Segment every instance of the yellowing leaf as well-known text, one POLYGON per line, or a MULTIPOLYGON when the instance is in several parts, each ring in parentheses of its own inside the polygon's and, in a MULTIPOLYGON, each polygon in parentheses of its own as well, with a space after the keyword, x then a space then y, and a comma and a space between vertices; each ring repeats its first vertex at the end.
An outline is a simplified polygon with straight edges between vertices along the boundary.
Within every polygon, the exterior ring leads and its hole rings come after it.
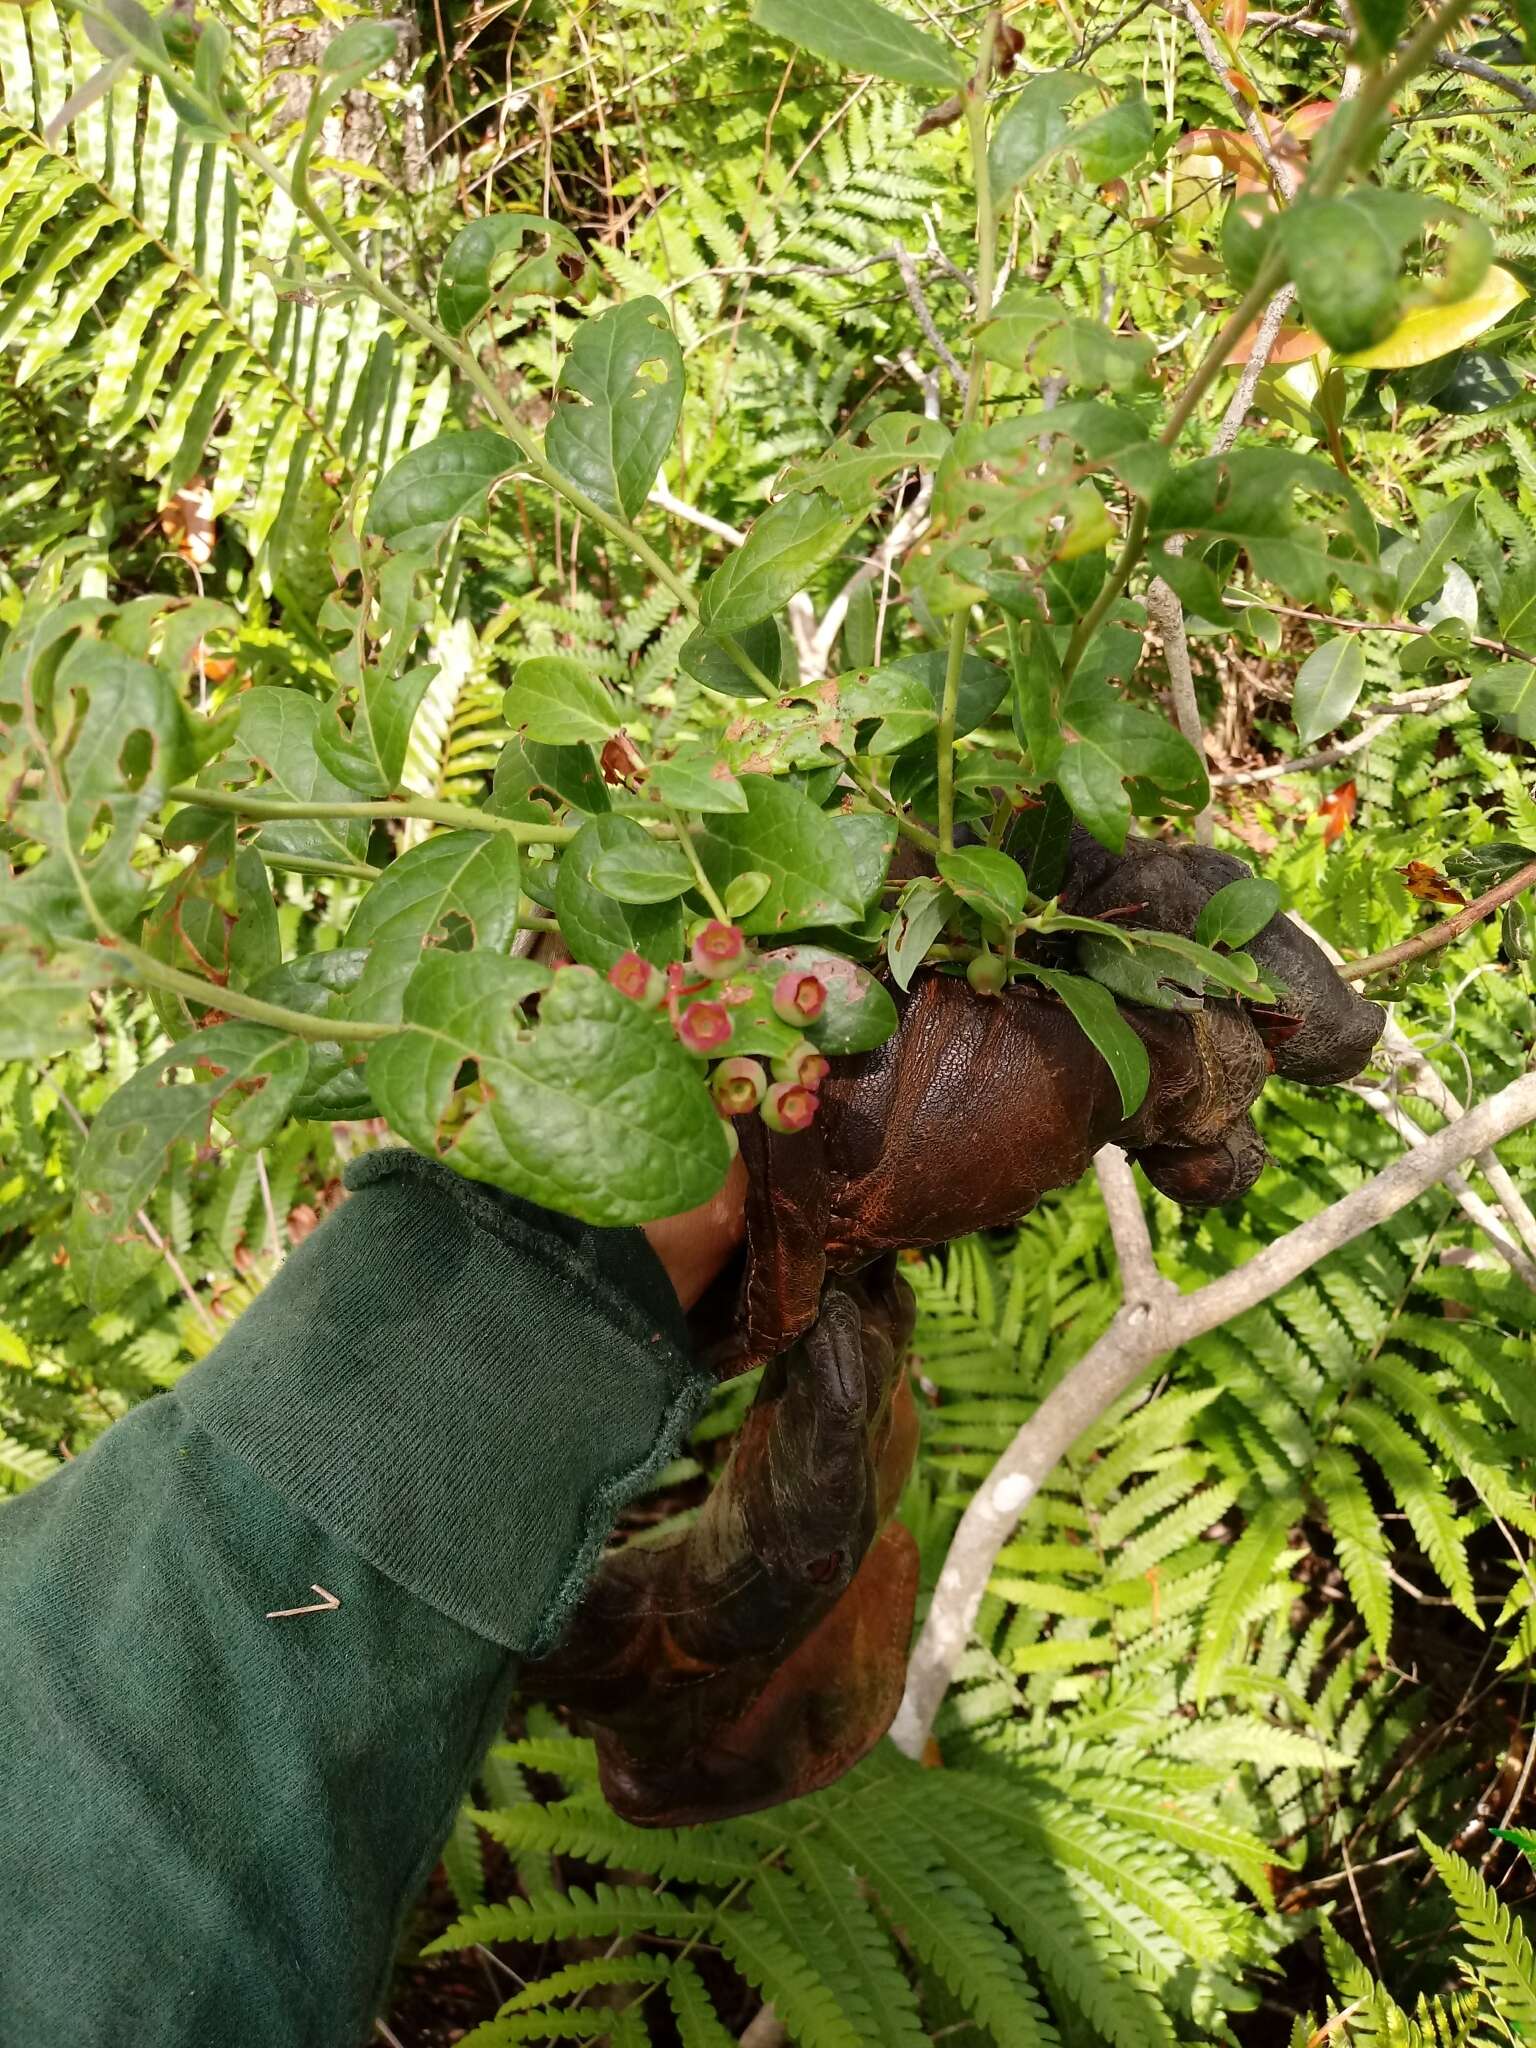
POLYGON ((1526 296, 1525 288, 1508 270, 1491 265, 1477 291, 1453 303, 1422 306, 1410 311, 1380 343, 1359 352, 1339 355, 1334 359, 1343 366, 1372 369, 1415 367, 1469 345, 1526 296))

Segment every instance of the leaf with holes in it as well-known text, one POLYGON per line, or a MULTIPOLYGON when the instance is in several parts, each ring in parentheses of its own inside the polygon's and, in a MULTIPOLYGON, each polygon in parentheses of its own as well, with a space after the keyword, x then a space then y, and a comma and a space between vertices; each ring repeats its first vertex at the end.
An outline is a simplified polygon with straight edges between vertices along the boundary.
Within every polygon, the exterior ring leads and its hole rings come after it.
POLYGON ((821 488, 845 504, 868 504, 873 487, 901 471, 935 467, 949 450, 951 437, 947 426, 920 413, 898 411, 878 416, 855 434, 845 435, 823 454, 793 466, 781 486, 786 493, 821 488))
POLYGON ((1153 344, 1138 337, 1121 336, 1100 323, 1064 311, 1058 299, 1036 288, 1017 288, 1006 293, 987 322, 978 330, 977 347, 983 358, 1028 371, 1039 379, 1051 374, 1064 376, 1071 385, 1133 388, 1144 384, 1153 344))
POLYGON ((917 86, 951 89, 960 83, 966 71, 964 59, 949 46, 871 0, 753 0, 752 21, 759 28, 851 70, 917 86))
POLYGON ((86 901, 110 929, 125 931, 143 901, 146 882, 133 864, 140 828, 161 808, 169 789, 193 763, 191 736, 174 686, 164 672, 94 637, 81 637, 53 664, 43 657, 31 668, 31 729, 17 728, 23 759, 33 773, 9 815, 14 829, 47 849, 44 859, 20 872, 7 897, 12 910, 44 939, 57 936, 96 938, 97 926, 86 901))
POLYGON ((428 953, 406 990, 402 1032, 372 1049, 367 1071, 373 1097, 396 1130, 419 1149, 469 1175, 598 1226, 628 1226, 692 1208, 718 1191, 730 1160, 725 1133, 699 1066, 680 1048, 664 1016, 643 1009, 588 968, 568 967, 556 973, 493 953, 428 953), (531 1024, 518 1007, 541 986, 537 1020, 531 1024))
POLYGON ((616 732, 620 722, 618 710, 601 679, 568 655, 535 656, 521 663, 504 697, 504 715, 509 725, 527 740, 552 745, 605 744, 616 732))
POLYGON ((114 978, 114 966, 110 951, 80 948, 50 957, 25 930, 0 928, 0 1060, 44 1060, 91 1040, 93 1019, 89 996, 114 978))
POLYGON ((851 511, 825 492, 819 490, 793 494, 766 509, 755 521, 742 546, 727 558, 705 583, 700 594, 700 622, 715 634, 733 634, 772 615, 842 548, 863 519, 863 504, 851 511))
POLYGON ((351 1017, 398 1022, 405 988, 427 949, 505 951, 518 927, 520 864, 517 843, 510 833, 464 830, 441 833, 407 851, 384 870, 354 914, 340 943, 342 948, 366 952, 366 966, 346 1008, 351 1017))
MULTIPOLYGON (((247 791, 253 796, 281 801, 323 803, 356 801, 356 791, 334 775, 325 763, 319 737, 322 708, 301 690, 259 685, 240 698, 240 714, 230 758, 237 761, 244 756, 268 777, 247 791)), ((333 862, 360 863, 366 855, 369 827, 367 819, 325 818, 265 822, 255 838, 259 850, 333 862)))
POLYGON ((306 1075, 307 1051, 301 1042, 264 1026, 232 1021, 201 1032, 157 1058, 112 1095, 98 1114, 80 1160, 77 1199, 70 1235, 71 1268, 83 1296, 97 1306, 108 1306, 161 1255, 137 1219, 139 1210, 166 1175, 175 1146, 205 1140, 214 1114, 243 1146, 261 1145, 285 1120, 306 1075), (190 1069, 191 1081, 172 1078, 190 1069))
POLYGON ((1306 746, 1337 727, 1353 710, 1365 681, 1365 663, 1359 635, 1345 632, 1328 639, 1314 649, 1297 674, 1292 705, 1300 744, 1306 746))
POLYGON ((545 454, 557 470, 607 510, 632 519, 646 501, 675 433, 683 399, 684 377, 681 350, 660 301, 647 297, 620 304, 586 320, 578 329, 559 378, 557 404, 546 433, 545 454))
POLYGON ((462 228, 448 248, 437 280, 436 303, 439 321, 450 335, 461 336, 488 308, 516 297, 535 296, 563 299, 580 297, 591 287, 588 260, 575 235, 560 223, 542 216, 514 212, 486 215, 462 228))
POLYGON ((1121 1015, 1110 990, 1096 979, 1031 965, 1024 970, 1058 995, 1111 1070, 1126 1117, 1135 1113, 1144 1099, 1150 1079, 1150 1063, 1144 1043, 1121 1015))
POLYGON ((447 432, 397 458, 374 489, 366 528, 403 552, 432 548, 459 519, 486 520, 492 487, 516 468, 520 459, 518 448, 504 435, 486 428, 447 432))

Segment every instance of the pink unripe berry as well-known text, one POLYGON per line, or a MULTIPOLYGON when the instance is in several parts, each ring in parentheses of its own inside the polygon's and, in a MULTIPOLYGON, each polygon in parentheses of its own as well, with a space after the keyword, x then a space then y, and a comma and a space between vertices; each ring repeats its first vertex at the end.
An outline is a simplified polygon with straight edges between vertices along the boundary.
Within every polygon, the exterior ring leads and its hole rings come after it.
POLYGON ((687 1051, 701 1056, 710 1056, 728 1043, 733 1034, 732 1021, 724 1005, 708 1000, 691 1003, 682 1013, 677 1025, 677 1036, 687 1051))
POLYGON ((819 1105, 819 1098, 814 1091, 795 1082, 781 1082, 770 1087, 761 1108, 762 1119, 774 1131, 783 1134, 794 1134, 807 1129, 814 1119, 819 1105))
POLYGON ((715 919, 705 924, 692 942, 691 963, 699 974, 710 979, 722 979, 746 963, 747 943, 745 935, 738 926, 715 919))
POLYGON ((781 1021, 802 1026, 813 1021, 821 1015, 827 999, 826 985, 815 975, 792 969, 779 977, 772 994, 772 1008, 781 1021))
POLYGON ((982 953, 972 958, 967 967, 967 978, 973 990, 980 995, 995 997, 1001 993, 1007 981, 1007 969, 1004 960, 996 954, 982 953))
POLYGON ((666 980, 663 972, 636 952, 628 951, 621 956, 609 970, 608 979, 611 985, 646 1008, 656 1008, 666 994, 666 980))
POLYGON ((786 1053, 774 1058, 772 1066, 776 1081, 798 1084, 815 1092, 830 1072, 830 1061, 808 1040, 802 1039, 786 1053))
POLYGON ((738 1056, 726 1060, 717 1067, 711 1077, 711 1087, 718 1106, 727 1117, 744 1114, 758 1107, 766 1095, 768 1084, 767 1076, 760 1062, 751 1058, 738 1056))

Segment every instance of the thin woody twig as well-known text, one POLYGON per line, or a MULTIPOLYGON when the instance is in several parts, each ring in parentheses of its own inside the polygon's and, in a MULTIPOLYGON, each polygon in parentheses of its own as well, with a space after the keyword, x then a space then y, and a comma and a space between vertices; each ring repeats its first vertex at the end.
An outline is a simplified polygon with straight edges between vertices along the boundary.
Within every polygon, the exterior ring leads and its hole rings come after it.
MULTIPOLYGON (((1528 110, 1536 111, 1536 93, 1490 64, 1447 48, 1433 51, 1431 61, 1436 68, 1476 78, 1508 94, 1528 110)), ((1278 29, 1284 29, 1314 39, 1348 43, 1353 40, 1351 31, 1339 26, 1284 14, 1256 11, 1249 14, 1249 21, 1278 29)))
POLYGON ((967 1643, 998 1553, 1039 1488, 1066 1452, 1160 1357, 1265 1302, 1325 1257, 1395 1215, 1485 1148, 1536 1121, 1536 1074, 1527 1074, 1404 1154, 1359 1188, 1275 1241, 1248 1262, 1190 1294, 1167 1293, 1154 1302, 1121 1307, 1102 1336, 1041 1402, 970 1501, 953 1538, 908 1671, 907 1688, 891 1734, 907 1756, 921 1757, 936 1713, 967 1643))
POLYGON ((1118 1146, 1106 1145, 1095 1155, 1094 1164, 1101 1196, 1104 1202, 1119 1266, 1125 1305, 1148 1302, 1171 1288, 1156 1266, 1145 1213, 1128 1158, 1118 1146))
POLYGON ((1448 684, 1431 686, 1387 701, 1353 736, 1316 751, 1252 769, 1227 771, 1212 776, 1213 787, 1251 786, 1297 774, 1333 766, 1364 750, 1371 742, 1401 718, 1419 713, 1460 697, 1469 686, 1466 678, 1448 684))
POLYGON ((1536 862, 1530 862, 1507 879, 1432 928, 1383 951, 1360 960, 1346 962, 1337 970, 1345 980, 1361 980, 1381 974, 1450 944, 1468 930, 1536 884, 1536 862))
POLYGON ((957 385, 964 385, 965 371, 945 341, 924 296, 913 256, 898 239, 892 246, 892 253, 897 264, 909 302, 929 344, 957 385))
POLYGON ((1277 153, 1263 117, 1233 82, 1231 67, 1217 43, 1211 27, 1192 0, 1162 0, 1168 12, 1176 13, 1192 31, 1213 74, 1222 84, 1257 152, 1278 198, 1288 200, 1293 197, 1300 181, 1298 173, 1283 162, 1277 153))

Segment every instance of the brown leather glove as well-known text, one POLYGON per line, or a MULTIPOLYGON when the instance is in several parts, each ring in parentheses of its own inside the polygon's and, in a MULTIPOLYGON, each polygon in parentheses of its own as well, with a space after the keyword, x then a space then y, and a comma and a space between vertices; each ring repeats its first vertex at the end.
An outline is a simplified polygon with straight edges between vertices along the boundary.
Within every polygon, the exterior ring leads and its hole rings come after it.
POLYGON ((638 1824, 671 1825, 725 1818, 819 1789, 853 1766, 883 1735, 901 1698, 917 1583, 916 1545, 891 1517, 915 1453, 918 1426, 903 1368, 913 1317, 911 1294, 888 1257, 855 1278, 827 1281, 819 1314, 798 1343, 770 1364, 724 1472, 688 1533, 667 1543, 634 1542, 605 1558, 557 1650, 522 1672, 523 1690, 570 1706, 595 1737, 604 1793, 617 1812, 638 1824))
MULTIPOLYGON (((1159 1190, 1188 1205, 1211 1205, 1244 1194, 1263 1167, 1263 1147, 1248 1112, 1270 1071, 1303 1082, 1339 1081, 1358 1073, 1383 1027, 1384 1013, 1344 984, 1314 944, 1279 915, 1246 947, 1281 994, 1283 1010, 1260 1013, 1224 1001, 1185 1011, 1123 1010, 1150 1054, 1151 1082, 1142 1107, 1127 1121, 1110 1070, 1066 1009, 1042 987, 1018 982, 1000 997, 977 997, 960 978, 929 969, 914 978, 895 1036, 870 1054, 834 1062, 816 1122, 807 1133, 778 1136, 754 1119, 738 1124, 750 1176, 747 1259, 735 1293, 702 1305, 701 1350, 724 1373, 772 1356, 814 1321, 825 1275, 848 1273, 888 1249, 925 1246, 1018 1220, 1049 1190, 1074 1182, 1106 1141, 1123 1144, 1159 1190)), ((1204 900, 1248 870, 1242 862, 1210 849, 1133 840, 1118 858, 1081 833, 1063 902, 1073 911, 1191 937, 1204 900)))

